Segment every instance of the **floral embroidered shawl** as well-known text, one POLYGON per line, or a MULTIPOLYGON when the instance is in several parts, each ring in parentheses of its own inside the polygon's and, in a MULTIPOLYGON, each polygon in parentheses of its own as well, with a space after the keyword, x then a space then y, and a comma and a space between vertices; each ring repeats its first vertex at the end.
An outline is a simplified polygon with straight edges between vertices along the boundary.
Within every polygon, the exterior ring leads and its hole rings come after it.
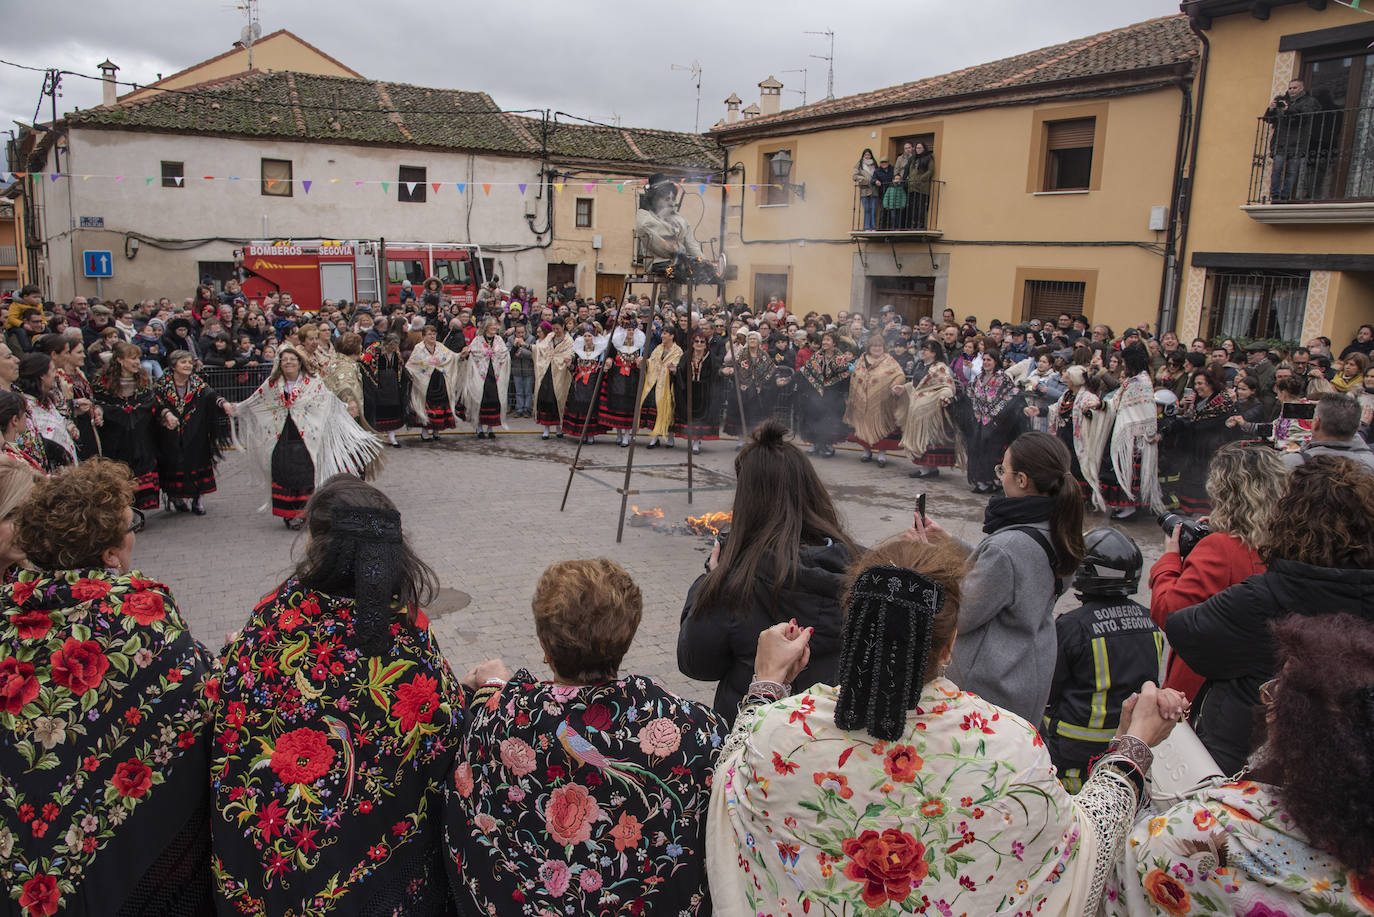
POLYGON ((801 376, 816 392, 821 393, 826 389, 839 384, 849 378, 854 364, 846 359, 840 359, 841 352, 837 350, 832 355, 826 356, 823 351, 816 351, 801 369, 801 376))
POLYGON ((215 881, 222 912, 267 915, 309 915, 368 912, 408 915, 442 912, 446 886, 442 864, 441 789, 453 765, 464 717, 464 695, 422 617, 413 625, 398 613, 391 627, 393 643, 384 655, 371 656, 357 649, 353 600, 314 592, 289 579, 254 610, 242 632, 221 651, 222 683, 214 709, 212 778, 215 881))
POLYGON ((716 915, 898 915, 1076 914, 1087 904, 1098 835, 1060 783, 1034 727, 941 677, 925 687, 902 741, 884 744, 865 733, 841 731, 833 722, 838 690, 825 684, 742 716, 716 769, 708 825, 708 866, 716 915))
POLYGON ((1006 373, 999 370, 991 373, 980 373, 969 386, 968 391, 974 422, 984 426, 993 422, 1008 408, 1019 393, 1017 385, 1006 373))
POLYGON ((1288 917, 1301 914, 1353 915, 1374 913, 1374 875, 1360 874, 1340 863, 1301 834, 1283 811, 1273 786, 1245 780, 1212 787, 1135 827, 1127 841, 1125 857, 1109 879, 1103 911, 1111 917, 1181 917, 1186 915, 1223 914, 1244 917, 1288 917))
POLYGON ((116 575, 98 570, 24 572, 0 589, 0 865, 6 896, 28 915, 49 915, 59 910, 113 913, 205 802, 205 776, 208 765, 207 694, 214 694, 213 680, 204 686, 213 658, 191 635, 167 587, 135 573, 116 575))
POLYGON ((630 675, 598 686, 569 687, 540 682, 524 669, 484 703, 474 703, 458 766, 448 787, 446 824, 451 878, 467 913, 515 915, 577 914, 682 915, 705 911, 704 826, 712 769, 726 727, 708 706, 672 695, 648 678, 630 675))

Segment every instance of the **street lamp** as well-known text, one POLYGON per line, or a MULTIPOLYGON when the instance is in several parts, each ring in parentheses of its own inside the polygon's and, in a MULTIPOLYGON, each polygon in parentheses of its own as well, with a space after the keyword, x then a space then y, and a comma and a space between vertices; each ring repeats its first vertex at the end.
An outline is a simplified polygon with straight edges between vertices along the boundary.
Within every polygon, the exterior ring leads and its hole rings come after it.
POLYGON ((797 194, 801 199, 805 201, 805 183, 795 184, 788 181, 793 165, 793 159, 789 150, 783 149, 773 154, 770 161, 770 166, 773 182, 797 194))

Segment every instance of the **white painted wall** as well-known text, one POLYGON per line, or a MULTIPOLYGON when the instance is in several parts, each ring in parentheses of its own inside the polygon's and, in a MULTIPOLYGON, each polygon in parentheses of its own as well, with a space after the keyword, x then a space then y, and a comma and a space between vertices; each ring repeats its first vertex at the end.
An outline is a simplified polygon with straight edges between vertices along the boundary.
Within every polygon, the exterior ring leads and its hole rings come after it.
MULTIPOLYGON (((545 200, 539 195, 539 160, 374 147, 189 136, 76 128, 71 132, 69 154, 62 157, 61 171, 95 176, 126 175, 121 183, 105 177, 44 179, 40 200, 55 299, 96 293, 96 283, 81 276, 80 249, 113 249, 116 259, 114 279, 104 285, 104 295, 129 300, 165 295, 177 300, 195 291, 197 261, 231 261, 236 242, 212 242, 188 250, 168 251, 143 242, 135 259, 125 260, 123 234, 132 231, 163 239, 239 238, 386 238, 393 241, 472 242, 484 245, 527 246, 537 242, 525 218, 527 204, 536 207, 535 226, 546 227, 545 200), (260 159, 291 159, 296 182, 293 198, 265 196, 260 193, 260 159), (426 203, 399 202, 396 179, 400 165, 426 167, 428 180, 446 183, 436 195, 431 186, 426 203), (181 189, 161 188, 161 161, 184 161, 186 181, 181 189), (105 231, 76 229, 81 216, 103 216, 105 231), (482 182, 529 183, 523 198, 514 186, 494 184, 488 196, 480 186, 482 182), (385 193, 377 183, 354 187, 355 179, 392 182, 385 193), (203 175, 240 176, 241 181, 204 181, 203 175), (300 185, 302 178, 313 181, 308 195, 300 185), (454 182, 469 183, 461 196, 454 182), (74 278, 72 248, 77 251, 74 278)), ((514 253, 489 252, 505 287, 520 282, 542 291, 546 276, 545 249, 514 253)))

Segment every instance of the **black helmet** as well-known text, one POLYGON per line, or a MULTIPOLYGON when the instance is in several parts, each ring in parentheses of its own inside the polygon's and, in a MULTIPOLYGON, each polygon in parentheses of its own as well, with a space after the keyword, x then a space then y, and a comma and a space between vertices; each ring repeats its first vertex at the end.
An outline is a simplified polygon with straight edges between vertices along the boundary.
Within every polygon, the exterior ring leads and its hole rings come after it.
POLYGON ((1073 582, 1076 591, 1089 595, 1129 596, 1138 590, 1143 565, 1142 554, 1133 539, 1115 528, 1099 527, 1084 535, 1086 551, 1073 582))

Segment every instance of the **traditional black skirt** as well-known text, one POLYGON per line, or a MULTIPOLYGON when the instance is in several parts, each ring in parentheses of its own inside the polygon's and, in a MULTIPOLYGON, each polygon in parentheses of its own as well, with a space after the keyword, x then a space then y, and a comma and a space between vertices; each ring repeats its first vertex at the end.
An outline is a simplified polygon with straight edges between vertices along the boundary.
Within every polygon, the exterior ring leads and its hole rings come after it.
POLYGON ((271 456, 272 500, 272 511, 274 516, 287 519, 303 517, 306 505, 314 490, 315 471, 312 458, 293 420, 289 416, 271 456))

